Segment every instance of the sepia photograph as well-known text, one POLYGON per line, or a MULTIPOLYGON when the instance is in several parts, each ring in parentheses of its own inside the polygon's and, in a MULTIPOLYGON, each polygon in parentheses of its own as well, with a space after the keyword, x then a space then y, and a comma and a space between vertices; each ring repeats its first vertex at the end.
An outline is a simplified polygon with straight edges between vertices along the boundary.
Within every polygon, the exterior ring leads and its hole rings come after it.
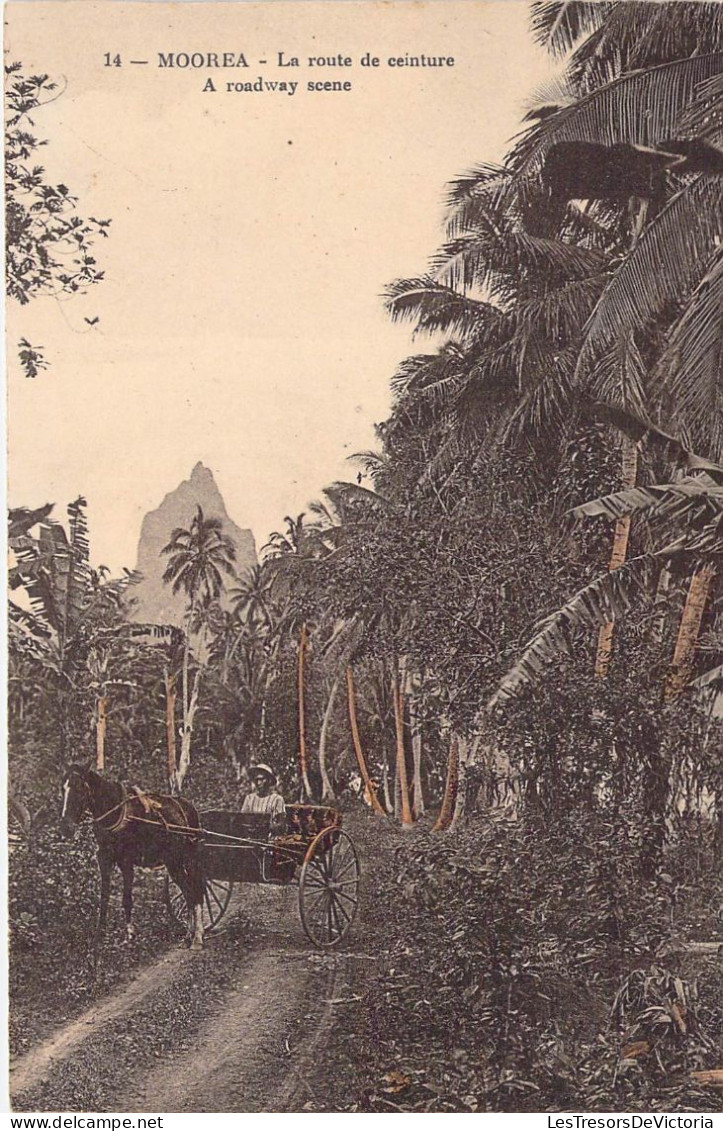
POLYGON ((132 1113, 124 1127, 168 1129, 164 1113, 538 1114, 540 1127, 582 1126, 554 1113, 613 1113, 613 1126, 712 1129, 723 1108, 723 1, 694 0, 9 0, 4 9, 7 540, 6 703, 8 1111, 83 1114, 91 1130, 109 1113, 132 1113))

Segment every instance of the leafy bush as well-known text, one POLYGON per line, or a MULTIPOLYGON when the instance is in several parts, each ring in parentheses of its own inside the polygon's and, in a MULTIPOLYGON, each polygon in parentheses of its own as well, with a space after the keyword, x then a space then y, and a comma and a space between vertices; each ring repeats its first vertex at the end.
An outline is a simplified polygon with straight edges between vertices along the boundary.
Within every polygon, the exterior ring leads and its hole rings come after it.
MULTIPOLYGON (((398 941, 381 987, 372 991, 370 1049, 377 1081, 392 1069, 408 1077, 410 1085, 391 1096, 368 1086, 361 1106, 367 1110, 418 1109, 417 1096, 425 1110, 666 1110, 684 1103, 696 1110, 708 1110, 711 1098, 679 1076, 666 1080, 661 1101, 659 1081, 642 1069, 632 1080, 619 1074, 620 1035, 611 1024, 611 1011, 621 979, 634 968, 648 967, 671 934, 672 878, 665 873, 649 884, 639 883, 639 848, 626 834, 624 821, 606 821, 581 810, 566 815, 544 831, 528 822, 476 822, 444 839, 419 832, 398 849, 396 872, 381 889, 390 932, 398 941)), ((716 1017, 708 1002, 705 1029, 715 1031, 716 1017)), ((699 1041, 689 1062, 699 1066, 703 1047, 699 1041)))
POLYGON ((36 828, 29 842, 14 847, 9 860, 10 983, 11 1013, 11 1040, 15 1052, 21 1052, 41 1036, 45 1028, 81 1010, 93 998, 98 997, 175 938, 163 904, 158 872, 147 877, 136 874, 134 916, 138 936, 131 947, 126 944, 120 900, 120 876, 113 881, 108 927, 103 946, 96 952, 93 947, 93 934, 97 921, 99 894, 99 875, 95 855, 95 844, 90 826, 82 826, 73 841, 61 841, 53 827, 36 828))

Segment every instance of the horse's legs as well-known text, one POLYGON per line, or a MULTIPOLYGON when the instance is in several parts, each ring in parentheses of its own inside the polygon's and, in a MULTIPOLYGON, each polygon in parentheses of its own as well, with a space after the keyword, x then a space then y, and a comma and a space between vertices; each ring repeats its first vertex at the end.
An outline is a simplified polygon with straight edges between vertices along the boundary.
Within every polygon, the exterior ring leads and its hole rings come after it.
POLYGON ((172 857, 166 860, 166 868, 171 878, 181 890, 187 908, 186 941, 189 945, 194 936, 196 925, 196 909, 190 894, 185 869, 181 861, 172 857))
POLYGON ((100 943, 105 932, 110 892, 110 879, 113 866, 113 856, 99 848, 98 855, 98 863, 101 881, 99 916, 94 940, 95 946, 100 943))
POLYGON ((190 925, 190 944, 191 949, 203 949, 203 939, 204 935, 202 909, 200 905, 194 905, 191 912, 190 925))
POLYGON ((132 941, 135 935, 135 931, 132 921, 132 915, 133 897, 132 893, 134 873, 133 863, 129 860, 123 859, 120 864, 123 880, 123 907, 126 923, 126 934, 128 943, 132 941))
POLYGON ((204 933, 202 915, 204 892, 204 884, 199 845, 195 844, 184 862, 184 870, 186 874, 190 898, 193 909, 191 928, 192 932, 191 947, 195 949, 202 949, 204 933))
POLYGON ((190 947, 194 949, 202 948, 203 942, 203 919, 202 914, 203 882, 198 862, 194 860, 190 867, 182 860, 171 858, 167 860, 167 869, 173 880, 181 889, 188 911, 188 918, 186 939, 190 947))

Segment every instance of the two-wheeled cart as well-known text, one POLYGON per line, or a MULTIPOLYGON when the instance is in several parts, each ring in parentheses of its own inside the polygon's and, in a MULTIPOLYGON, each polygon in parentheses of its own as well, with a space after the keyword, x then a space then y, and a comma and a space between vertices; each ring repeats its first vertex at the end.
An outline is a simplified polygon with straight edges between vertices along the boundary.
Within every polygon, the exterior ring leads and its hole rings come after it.
MULTIPOLYGON (((333 807, 302 804, 286 805, 285 830, 271 829, 271 820, 267 815, 215 810, 199 813, 203 836, 201 851, 205 885, 203 907, 204 930, 209 933, 217 926, 228 909, 234 885, 242 883, 288 886, 297 883, 301 922, 306 935, 316 947, 325 948, 336 946, 347 936, 357 912, 361 871, 358 855, 351 837, 343 830, 341 813, 333 807)), ((166 882, 166 901, 171 918, 186 926, 187 909, 180 889, 167 877, 166 882)))

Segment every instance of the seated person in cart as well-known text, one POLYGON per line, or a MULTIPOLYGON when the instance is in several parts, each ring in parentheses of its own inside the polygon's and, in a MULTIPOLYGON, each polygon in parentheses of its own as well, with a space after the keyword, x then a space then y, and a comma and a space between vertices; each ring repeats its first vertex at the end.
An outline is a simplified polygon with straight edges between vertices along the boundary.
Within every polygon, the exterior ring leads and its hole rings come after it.
POLYGON ((244 799, 241 812, 245 814, 265 814, 271 818, 271 835, 283 832, 285 827, 285 803, 283 798, 276 788, 277 780, 276 775, 272 768, 266 763, 259 763, 250 767, 249 774, 252 785, 252 790, 244 799))

